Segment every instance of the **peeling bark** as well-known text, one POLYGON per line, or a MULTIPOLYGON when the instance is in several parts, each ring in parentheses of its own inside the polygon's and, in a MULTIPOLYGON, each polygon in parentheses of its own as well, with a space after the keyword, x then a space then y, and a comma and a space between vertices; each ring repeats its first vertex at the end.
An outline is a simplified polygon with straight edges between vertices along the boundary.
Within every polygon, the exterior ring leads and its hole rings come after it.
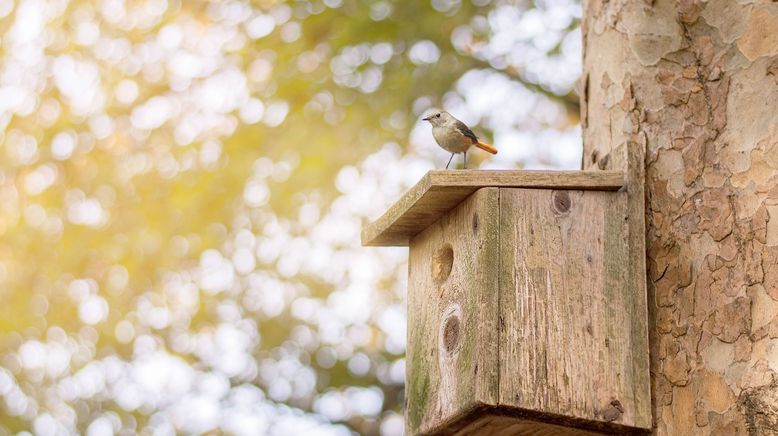
POLYGON ((652 387, 655 433, 661 435, 761 435, 778 434, 778 5, 771 2, 716 0, 585 0, 583 26, 584 48, 584 169, 624 168, 628 143, 646 144, 646 205, 652 387))

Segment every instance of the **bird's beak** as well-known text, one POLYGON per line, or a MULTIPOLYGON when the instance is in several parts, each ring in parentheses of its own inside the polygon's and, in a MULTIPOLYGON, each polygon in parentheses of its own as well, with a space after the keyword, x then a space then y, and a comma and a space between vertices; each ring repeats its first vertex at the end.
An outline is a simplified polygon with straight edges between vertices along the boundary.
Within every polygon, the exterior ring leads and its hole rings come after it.
POLYGON ((422 120, 427 121, 429 121, 431 118, 431 116, 427 117, 422 118, 422 120))

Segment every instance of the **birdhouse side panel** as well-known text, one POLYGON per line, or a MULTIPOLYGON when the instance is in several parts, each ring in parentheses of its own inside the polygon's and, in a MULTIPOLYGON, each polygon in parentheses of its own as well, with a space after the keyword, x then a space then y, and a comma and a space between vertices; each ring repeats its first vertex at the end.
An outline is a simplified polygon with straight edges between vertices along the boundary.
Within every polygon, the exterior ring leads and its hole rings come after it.
POLYGON ((406 357, 406 431, 412 435, 429 433, 481 404, 496 404, 498 393, 498 332, 497 328, 498 298, 499 188, 484 188, 479 190, 410 241, 408 305, 408 339, 406 357))

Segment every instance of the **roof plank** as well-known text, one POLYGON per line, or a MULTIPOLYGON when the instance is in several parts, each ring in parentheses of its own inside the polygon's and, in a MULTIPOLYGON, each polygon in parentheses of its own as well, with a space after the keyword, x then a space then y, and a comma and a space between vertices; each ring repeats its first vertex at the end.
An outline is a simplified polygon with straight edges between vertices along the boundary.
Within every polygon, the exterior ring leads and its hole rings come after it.
POLYGON ((362 246, 407 246, 411 238, 432 224, 478 189, 488 187, 547 189, 617 191, 625 185, 625 173, 620 171, 552 171, 502 170, 431 170, 417 184, 406 192, 393 206, 378 219, 364 227, 362 233, 362 246))

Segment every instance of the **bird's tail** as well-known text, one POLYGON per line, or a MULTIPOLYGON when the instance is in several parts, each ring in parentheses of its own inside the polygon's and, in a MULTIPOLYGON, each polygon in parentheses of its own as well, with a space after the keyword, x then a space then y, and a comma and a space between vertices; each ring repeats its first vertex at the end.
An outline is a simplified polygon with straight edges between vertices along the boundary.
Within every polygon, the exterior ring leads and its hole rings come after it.
POLYGON ((475 146, 492 154, 497 154, 498 150, 491 145, 478 141, 475 145, 475 146))

